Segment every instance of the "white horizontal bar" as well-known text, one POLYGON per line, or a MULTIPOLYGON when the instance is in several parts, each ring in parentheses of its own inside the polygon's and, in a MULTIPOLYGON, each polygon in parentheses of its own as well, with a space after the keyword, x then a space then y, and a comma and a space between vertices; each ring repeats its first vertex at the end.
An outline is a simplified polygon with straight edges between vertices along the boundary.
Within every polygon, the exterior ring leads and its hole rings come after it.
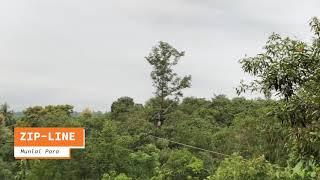
POLYGON ((31 147, 15 146, 14 149, 14 157, 17 158, 59 158, 69 158, 70 156, 70 147, 31 147))

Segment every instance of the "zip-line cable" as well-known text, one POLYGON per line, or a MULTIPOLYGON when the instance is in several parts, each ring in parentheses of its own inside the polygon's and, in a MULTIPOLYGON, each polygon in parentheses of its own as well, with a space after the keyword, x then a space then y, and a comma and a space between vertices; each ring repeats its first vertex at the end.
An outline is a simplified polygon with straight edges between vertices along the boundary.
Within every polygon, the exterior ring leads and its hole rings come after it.
MULTIPOLYGON (((179 144, 179 145, 195 149, 201 150, 207 152, 208 152, 219 155, 226 157, 231 157, 231 155, 226 154, 210 150, 206 149, 205 149, 191 145, 186 144, 179 142, 171 140, 164 138, 159 137, 152 135, 149 134, 149 136, 151 136, 157 139, 165 140, 175 144, 179 144)), ((247 158, 242 157, 241 161, 247 162, 251 160, 245 159, 247 158)), ((279 166, 280 169, 285 169, 285 167, 283 167, 279 166)), ((267 160, 266 162, 268 162, 267 160)))
MULTIPOLYGON (((149 134, 146 134, 153 137, 157 139, 160 139, 165 140, 172 143, 187 147, 200 150, 223 156, 230 157, 230 155, 217 152, 211 150, 205 149, 198 147, 190 145, 175 141, 164 138, 149 134)), ((165 113, 169 110, 169 109, 175 102, 174 100, 173 102, 171 102, 167 108, 162 112, 165 113)), ((155 118, 156 114, 157 116, 159 112, 157 113, 153 116, 152 117, 151 119, 155 118)))

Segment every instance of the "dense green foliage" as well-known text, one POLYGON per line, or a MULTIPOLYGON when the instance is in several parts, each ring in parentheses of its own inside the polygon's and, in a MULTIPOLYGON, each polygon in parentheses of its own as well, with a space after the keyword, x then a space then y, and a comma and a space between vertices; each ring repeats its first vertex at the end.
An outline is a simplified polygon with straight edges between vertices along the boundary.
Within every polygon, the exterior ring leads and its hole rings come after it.
POLYGON ((249 90, 262 92, 269 98, 250 100, 240 97, 230 99, 223 95, 217 95, 210 99, 187 97, 179 100, 171 96, 182 96, 181 90, 190 86, 190 77, 178 78, 171 68, 183 54, 166 43, 161 42, 159 46, 154 48, 147 59, 154 68, 151 75, 156 89, 155 97, 143 104, 136 104, 131 97, 121 97, 111 104, 111 112, 99 113, 86 109, 79 113, 74 113, 72 105, 42 106, 30 107, 24 110, 23 115, 14 114, 6 103, 0 107, 0 179, 48 179, 52 180, 69 179, 137 180, 163 180, 206 179, 210 180, 239 179, 320 179, 320 136, 319 132, 320 100, 320 22, 315 17, 310 24, 315 35, 312 43, 307 43, 273 34, 265 46, 265 51, 255 57, 246 57, 240 61, 244 71, 255 77, 252 83, 243 82, 237 91, 241 93, 249 90), (86 149, 72 150, 72 160, 15 160, 13 156, 13 127, 84 127, 86 131, 86 149), (155 117, 160 111, 165 121, 161 126, 154 125, 155 117))

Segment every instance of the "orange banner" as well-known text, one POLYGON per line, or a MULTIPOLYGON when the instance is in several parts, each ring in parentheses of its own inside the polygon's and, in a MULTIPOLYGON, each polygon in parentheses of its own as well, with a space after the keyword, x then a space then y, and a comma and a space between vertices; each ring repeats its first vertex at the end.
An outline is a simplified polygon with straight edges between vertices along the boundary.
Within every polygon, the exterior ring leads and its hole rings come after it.
POLYGON ((17 127, 19 128, 14 128, 14 146, 49 146, 70 147, 74 147, 74 148, 78 147, 80 148, 85 146, 85 132, 84 128, 61 128, 59 127, 55 128, 47 127, 45 128, 41 127, 33 128, 27 127, 25 128, 21 127, 17 127))

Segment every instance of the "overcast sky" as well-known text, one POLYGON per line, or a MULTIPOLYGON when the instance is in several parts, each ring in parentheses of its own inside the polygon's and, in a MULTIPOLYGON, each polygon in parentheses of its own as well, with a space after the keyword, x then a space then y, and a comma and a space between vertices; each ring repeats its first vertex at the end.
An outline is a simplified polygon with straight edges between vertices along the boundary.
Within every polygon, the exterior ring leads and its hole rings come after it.
POLYGON ((209 98, 216 94, 225 94, 230 97, 236 97, 234 89, 245 76, 240 67, 238 60, 246 55, 254 55, 260 52, 268 36, 273 32, 309 41, 312 35, 308 23, 311 17, 320 15, 320 0, 302 1, 298 0, 156 0, 22 0, 0 0, 0 103, 6 102, 17 111, 29 106, 53 104, 73 104, 77 111, 87 107, 103 111, 108 110, 112 102, 121 96, 129 96, 139 103, 143 103, 152 96, 153 89, 149 74, 151 69, 144 58, 150 51, 151 47, 157 44, 160 40, 168 42, 178 49, 186 52, 185 56, 177 67, 177 71, 182 75, 192 74, 192 87, 184 91, 186 96, 193 96, 209 98))

